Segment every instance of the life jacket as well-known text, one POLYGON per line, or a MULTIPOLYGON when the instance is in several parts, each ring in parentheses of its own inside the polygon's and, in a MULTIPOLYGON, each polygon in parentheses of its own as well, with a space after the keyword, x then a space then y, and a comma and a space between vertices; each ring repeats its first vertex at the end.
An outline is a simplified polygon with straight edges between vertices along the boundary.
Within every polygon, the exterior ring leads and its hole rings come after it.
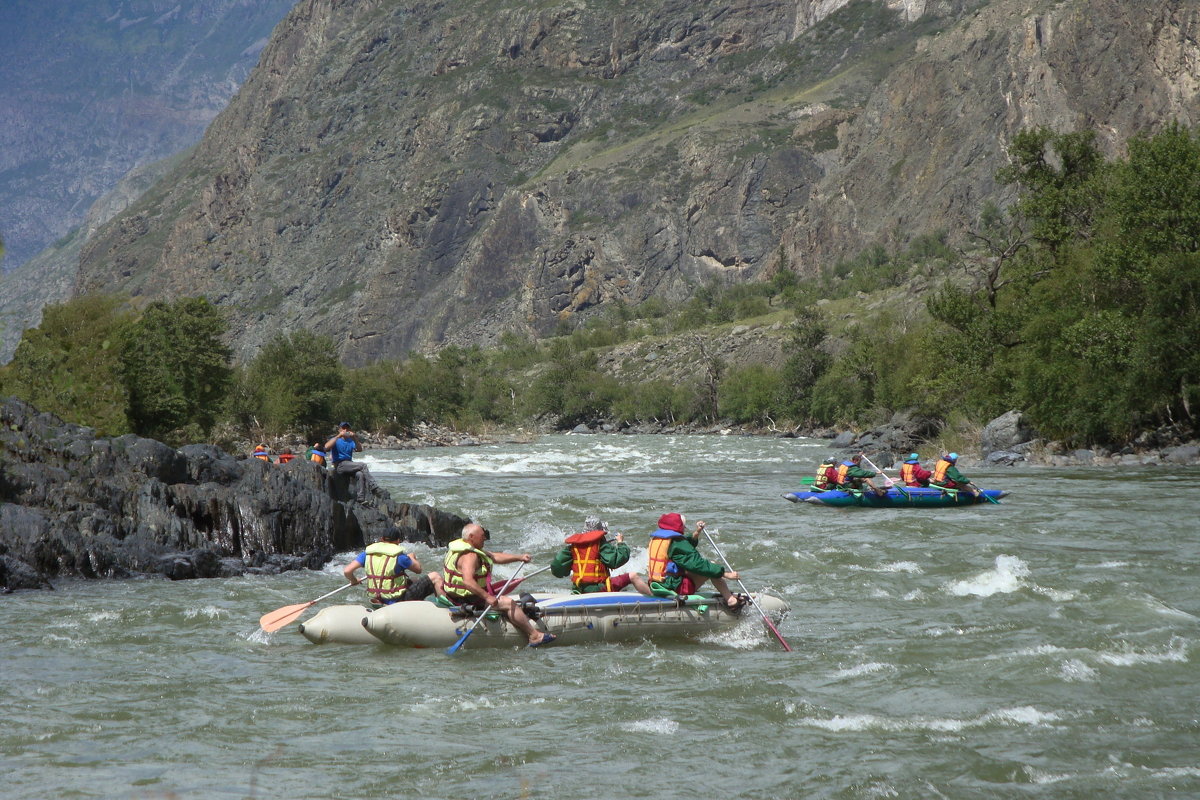
POLYGON ((912 487, 918 487, 926 484, 915 476, 915 468, 919 466, 919 462, 913 461, 906 461, 901 465, 900 476, 905 485, 912 487))
POLYGON ((822 490, 828 489, 831 483, 836 484, 838 477, 837 471, 832 463, 824 462, 818 467, 813 485, 813 487, 822 490))
POLYGON ((842 463, 838 468, 836 474, 836 483, 839 485, 847 485, 854 479, 848 478, 848 473, 851 468, 855 466, 852 462, 848 461, 842 463))
POLYGON ((264 461, 270 462, 269 450, 268 452, 266 449, 260 448, 256 448, 253 454, 254 457, 264 461))
POLYGON ((954 464, 947 459, 940 457, 935 466, 931 482, 937 484, 945 484, 949 488, 953 488, 958 485, 952 480, 948 480, 946 476, 948 469, 954 464))
POLYGON ((282 464, 290 462, 294 458, 294 454, 290 453, 281 453, 278 457, 278 462, 282 464))
POLYGON ((564 541, 570 548, 572 559, 572 582, 577 587, 605 583, 608 590, 610 570, 600 559, 600 550, 606 535, 603 530, 593 530, 568 536, 564 541))
POLYGON ((395 574, 395 568, 398 557, 406 551, 400 545, 386 542, 379 542, 366 547, 366 588, 372 603, 379 605, 398 600, 403 594, 408 584, 407 572, 402 571, 399 575, 395 574))
POLYGON ((670 546, 674 540, 684 538, 682 533, 663 529, 659 529, 652 534, 649 547, 648 581, 653 582, 661 582, 667 575, 675 575, 679 574, 679 568, 669 557, 670 546))
POLYGON ((314 448, 308 450, 309 460, 323 466, 325 465, 326 459, 324 451, 314 448))
POLYGON ((480 586, 486 586, 486 582, 491 573, 494 562, 491 556, 485 551, 474 548, 467 542, 461 538, 450 543, 444 562, 444 589, 447 594, 457 598, 465 598, 473 596, 466 584, 461 571, 458 567, 458 562, 461 556, 468 552, 475 552, 479 557, 474 577, 480 586))

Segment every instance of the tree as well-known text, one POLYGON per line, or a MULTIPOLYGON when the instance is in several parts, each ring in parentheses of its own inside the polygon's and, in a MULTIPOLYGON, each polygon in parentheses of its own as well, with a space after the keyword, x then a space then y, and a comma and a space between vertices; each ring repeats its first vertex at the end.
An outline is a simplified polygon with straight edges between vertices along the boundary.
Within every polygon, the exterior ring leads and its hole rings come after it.
POLYGON ((92 427, 104 435, 114 436, 129 432, 128 391, 122 379, 121 354, 122 331, 130 319, 124 298, 107 295, 87 295, 61 304, 45 306, 40 325, 25 332, 5 375, 4 390, 70 422, 92 427))
POLYGON ((334 423, 335 410, 345 382, 344 369, 338 360, 333 339, 302 329, 289 334, 278 334, 265 345, 246 370, 241 371, 230 411, 244 424, 259 423, 266 433, 274 435, 299 429, 312 430, 327 428, 334 423))
POLYGON ((129 418, 136 433, 163 439, 194 439, 211 428, 231 383, 230 350, 222 341, 227 326, 221 313, 204 298, 183 298, 173 302, 156 302, 147 307, 140 317, 126 327, 121 357, 123 378, 129 393, 129 418), (169 434, 174 431, 187 431, 174 437, 169 434))

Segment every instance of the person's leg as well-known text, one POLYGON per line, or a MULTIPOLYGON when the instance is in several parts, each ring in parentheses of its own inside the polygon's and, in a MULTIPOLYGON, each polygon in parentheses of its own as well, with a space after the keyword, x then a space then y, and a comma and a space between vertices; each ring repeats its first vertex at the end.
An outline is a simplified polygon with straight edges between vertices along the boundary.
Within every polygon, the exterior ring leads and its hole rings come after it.
POLYGON ((506 616, 511 623, 526 636, 529 644, 537 644, 541 643, 546 634, 536 629, 522 608, 507 594, 498 598, 497 606, 506 616))
POLYGON ((429 575, 419 575, 410 581, 402 596, 402 601, 419 601, 425 599, 435 592, 433 583, 429 575))

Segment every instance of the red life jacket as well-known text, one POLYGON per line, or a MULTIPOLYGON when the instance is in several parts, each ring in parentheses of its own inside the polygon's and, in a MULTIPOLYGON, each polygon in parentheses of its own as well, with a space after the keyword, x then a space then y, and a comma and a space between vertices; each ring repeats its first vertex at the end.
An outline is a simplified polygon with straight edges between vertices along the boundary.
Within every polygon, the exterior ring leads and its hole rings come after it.
POLYGON ((600 529, 569 535, 564 541, 570 548, 572 556, 572 581, 577 587, 607 582, 610 575, 610 569, 600 561, 600 548, 605 538, 605 532, 600 529))
POLYGON ((287 463, 294 459, 294 454, 288 453, 281 453, 278 458, 278 463, 287 463))
POLYGON ((838 478, 838 474, 833 464, 823 462, 818 468, 813 485, 816 489, 824 490, 829 488, 831 484, 836 485, 838 478))

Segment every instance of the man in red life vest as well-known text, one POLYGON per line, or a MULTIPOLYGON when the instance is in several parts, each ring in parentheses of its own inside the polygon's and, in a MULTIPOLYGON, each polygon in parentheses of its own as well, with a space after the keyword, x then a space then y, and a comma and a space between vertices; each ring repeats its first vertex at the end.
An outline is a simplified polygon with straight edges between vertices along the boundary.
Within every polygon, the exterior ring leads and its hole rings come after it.
POLYGON ((604 591, 621 591, 632 584, 638 592, 648 596, 652 594, 650 587, 636 571, 612 575, 611 570, 626 564, 630 557, 630 550, 621 533, 617 533, 613 543, 607 540, 608 526, 596 516, 585 519, 585 531, 566 537, 564 546, 556 555, 550 565, 550 572, 557 577, 571 576, 575 595, 604 591))
POLYGON ((902 463, 900 476, 905 485, 909 487, 928 487, 930 479, 933 473, 925 469, 920 465, 919 456, 917 453, 911 453, 908 459, 902 463))

